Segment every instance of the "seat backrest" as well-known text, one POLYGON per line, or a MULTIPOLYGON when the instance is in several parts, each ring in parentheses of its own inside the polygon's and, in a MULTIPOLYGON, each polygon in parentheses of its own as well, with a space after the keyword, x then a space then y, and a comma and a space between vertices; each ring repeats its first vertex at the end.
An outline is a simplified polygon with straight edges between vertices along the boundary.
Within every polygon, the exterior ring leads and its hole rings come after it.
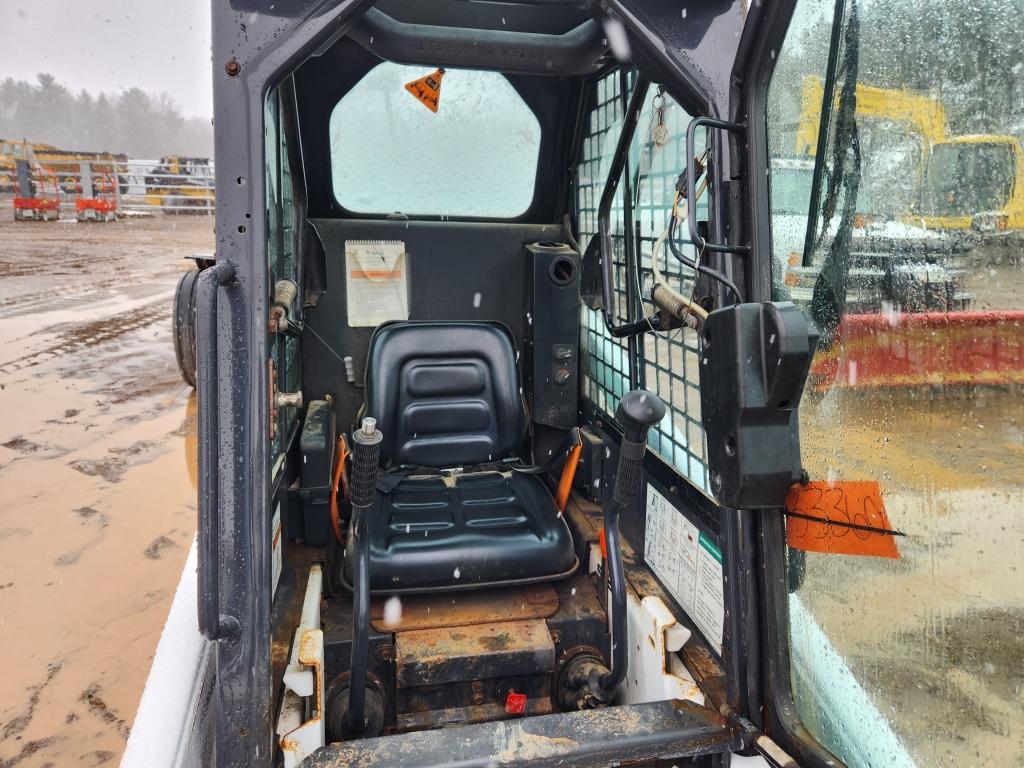
POLYGON ((366 370, 366 415, 376 418, 385 438, 381 447, 381 463, 386 467, 407 464, 439 468, 477 465, 515 456, 526 438, 527 423, 513 338, 507 327, 496 323, 476 322, 397 322, 380 326, 371 339, 366 370))

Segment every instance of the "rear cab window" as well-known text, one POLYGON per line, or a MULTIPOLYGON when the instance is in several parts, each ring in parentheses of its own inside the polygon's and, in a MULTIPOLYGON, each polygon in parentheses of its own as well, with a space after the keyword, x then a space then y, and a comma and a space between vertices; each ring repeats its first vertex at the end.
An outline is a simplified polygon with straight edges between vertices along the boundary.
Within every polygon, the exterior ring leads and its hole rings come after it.
POLYGON ((421 66, 406 66, 385 62, 375 67, 342 98, 332 112, 329 125, 333 195, 344 209, 357 214, 391 214, 511 219, 527 214, 534 197, 541 137, 540 122, 506 77, 493 71, 447 70, 442 76, 438 109, 435 114, 404 88, 406 84, 432 74, 421 66))

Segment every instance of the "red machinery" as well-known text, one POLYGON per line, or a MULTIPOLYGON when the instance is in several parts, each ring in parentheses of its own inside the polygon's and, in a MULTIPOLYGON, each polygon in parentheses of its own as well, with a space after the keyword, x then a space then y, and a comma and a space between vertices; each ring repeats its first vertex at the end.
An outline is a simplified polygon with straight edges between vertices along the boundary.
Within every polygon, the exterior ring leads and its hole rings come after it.
POLYGON ((15 220, 26 221, 46 221, 60 219, 60 193, 57 176, 52 172, 37 168, 31 171, 26 161, 21 160, 17 161, 17 191, 13 200, 15 220))
POLYGON ((896 315, 849 315, 843 318, 838 333, 841 342, 817 355, 811 368, 810 386, 821 393, 834 386, 846 389, 894 388, 951 385, 987 385, 1002 386, 1024 382, 1024 311, 967 311, 911 313, 896 315))
POLYGON ((76 216, 79 221, 115 221, 118 207, 117 192, 118 179, 114 173, 93 173, 88 163, 82 163, 82 173, 77 188, 77 194, 75 202, 76 216))

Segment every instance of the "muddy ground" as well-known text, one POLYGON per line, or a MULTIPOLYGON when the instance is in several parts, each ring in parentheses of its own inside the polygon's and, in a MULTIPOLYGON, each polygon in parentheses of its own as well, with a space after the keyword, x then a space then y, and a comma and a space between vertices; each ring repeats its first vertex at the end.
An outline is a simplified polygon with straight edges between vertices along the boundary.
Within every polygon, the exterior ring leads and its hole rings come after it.
POLYGON ((116 765, 123 749, 146 677, 195 530, 194 399, 177 372, 171 337, 170 304, 178 276, 189 265, 184 256, 213 249, 213 220, 205 217, 134 218, 109 224, 13 223, 5 210, 0 221, 0 518, 0 638, 4 681, 0 688, 0 767, 116 765))
MULTIPOLYGON (((906 534, 898 539, 900 560, 808 553, 806 575, 798 595, 916 763, 923 768, 1024 765, 1024 568, 1020 563, 1024 525, 1024 390, 1011 387, 1003 389, 828 394, 823 398, 810 398, 801 410, 804 464, 814 478, 875 479, 881 484, 890 525, 906 534)), ((813 698, 801 702, 805 720, 814 720, 813 698)))

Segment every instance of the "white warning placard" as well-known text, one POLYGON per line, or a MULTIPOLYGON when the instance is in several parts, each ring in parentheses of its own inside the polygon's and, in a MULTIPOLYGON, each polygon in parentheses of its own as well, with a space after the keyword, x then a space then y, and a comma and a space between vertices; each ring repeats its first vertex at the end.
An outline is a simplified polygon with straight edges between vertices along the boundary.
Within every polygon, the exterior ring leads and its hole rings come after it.
POLYGON ((282 570, 282 554, 283 544, 281 520, 281 506, 279 502, 275 509, 272 521, 271 529, 272 543, 272 568, 271 572, 272 588, 272 599, 276 593, 282 570))
POLYGON ((408 255, 403 241, 350 241, 345 242, 345 258, 347 297, 347 318, 350 327, 373 327, 388 321, 409 319, 408 255))
POLYGON ((724 619, 723 575, 721 550, 714 541, 695 526, 660 493, 648 483, 646 514, 645 560, 670 593, 693 621, 717 653, 721 656, 724 619))

